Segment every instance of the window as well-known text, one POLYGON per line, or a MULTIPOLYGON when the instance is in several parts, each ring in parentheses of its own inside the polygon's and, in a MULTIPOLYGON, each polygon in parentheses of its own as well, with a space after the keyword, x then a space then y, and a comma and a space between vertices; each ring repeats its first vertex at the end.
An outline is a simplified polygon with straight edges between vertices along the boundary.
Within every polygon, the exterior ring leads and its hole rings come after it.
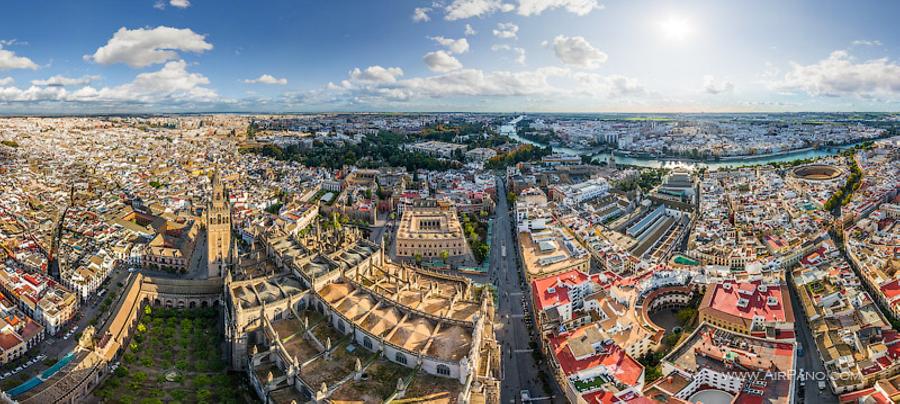
POLYGON ((447 365, 441 364, 440 363, 437 367, 437 374, 445 376, 449 376, 450 374, 450 369, 447 365))
POLYGON ((370 350, 373 348, 371 339, 367 337, 364 337, 363 342, 364 347, 370 350))
POLYGON ((342 321, 338 321, 338 325, 337 327, 342 333, 346 331, 345 328, 344 322, 342 321))
POLYGON ((408 364, 406 356, 403 353, 397 352, 395 356, 395 361, 401 364, 406 365, 408 364))

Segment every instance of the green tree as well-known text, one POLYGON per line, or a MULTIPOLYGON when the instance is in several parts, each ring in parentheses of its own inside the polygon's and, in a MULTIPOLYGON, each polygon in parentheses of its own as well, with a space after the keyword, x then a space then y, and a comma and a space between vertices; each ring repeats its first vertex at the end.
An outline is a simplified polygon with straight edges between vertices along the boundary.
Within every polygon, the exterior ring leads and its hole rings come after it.
POLYGON ((205 388, 203 389, 198 390, 196 394, 198 402, 204 403, 209 402, 209 401, 212 397, 212 392, 208 389, 205 388))
POLYGON ((333 228, 337 229, 341 229, 342 228, 340 219, 337 212, 332 212, 331 219, 332 224, 333 228))
POLYGON ((688 307, 679 309, 676 313, 676 317, 678 321, 682 326, 687 326, 688 322, 692 321, 696 314, 698 310, 688 307))
POLYGON ((131 377, 135 382, 140 383, 144 383, 147 379, 147 374, 142 371, 138 371, 133 373, 131 377))
POLYGON ((681 334, 682 333, 670 333, 666 335, 665 336, 663 340, 664 344, 668 347, 674 347, 678 342, 680 338, 681 334))

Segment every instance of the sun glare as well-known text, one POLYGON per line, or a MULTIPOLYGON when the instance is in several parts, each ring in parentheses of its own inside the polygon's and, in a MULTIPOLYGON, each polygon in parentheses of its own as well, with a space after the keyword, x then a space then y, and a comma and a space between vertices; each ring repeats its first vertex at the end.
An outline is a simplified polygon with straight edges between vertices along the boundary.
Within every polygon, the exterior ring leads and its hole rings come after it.
POLYGON ((681 41, 689 37, 693 30, 690 21, 685 18, 675 16, 671 16, 659 23, 661 31, 666 38, 672 40, 681 41))

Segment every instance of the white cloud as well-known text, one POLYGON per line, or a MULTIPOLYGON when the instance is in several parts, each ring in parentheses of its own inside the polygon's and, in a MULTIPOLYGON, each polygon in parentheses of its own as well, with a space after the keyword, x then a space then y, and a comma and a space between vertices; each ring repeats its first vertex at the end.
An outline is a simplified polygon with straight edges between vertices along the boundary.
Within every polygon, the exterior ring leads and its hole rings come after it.
POLYGON ((100 79, 100 76, 94 75, 83 76, 78 78, 72 78, 59 75, 56 75, 44 80, 32 80, 30 84, 37 86, 55 86, 59 87, 72 86, 81 86, 89 84, 100 79))
POLYGON ((430 21, 430 17, 427 13, 431 11, 431 8, 425 7, 419 7, 415 8, 411 19, 415 22, 425 22, 430 21))
MULTIPOLYGON (((189 8, 191 4, 189 0, 169 0, 168 4, 172 6, 177 8, 184 9, 189 8)), ((160 10, 164 10, 166 7, 166 0, 157 0, 154 4, 153 8, 160 10)))
POLYGON ((469 23, 465 24, 465 28, 464 35, 467 36, 473 36, 477 34, 477 32, 469 23))
POLYGON ((205 36, 195 33, 190 29, 180 29, 162 26, 151 29, 142 28, 131 30, 121 27, 113 36, 106 45, 100 48, 92 55, 86 55, 85 59, 94 61, 101 64, 125 63, 133 67, 143 67, 168 61, 178 59, 178 51, 201 53, 212 49, 213 45, 206 41, 205 36))
POLYGON ((0 78, 0 86, 7 86, 13 84, 15 80, 14 79, 13 77, 3 77, 5 78, 0 78))
POLYGON ((0 40, 0 48, 5 47, 3 46, 20 45, 28 45, 28 42, 20 41, 18 39, 12 38, 14 39, 4 40, 0 40))
POLYGON ((519 0, 519 5, 517 13, 524 16, 539 15, 546 10, 550 10, 559 8, 563 8, 569 12, 581 16, 588 14, 593 10, 604 8, 595 0, 519 0))
POLYGON ((355 68, 348 74, 352 80, 374 83, 395 83, 404 73, 402 69, 398 67, 390 67, 386 68, 376 65, 374 66, 370 66, 363 70, 359 68, 355 68))
POLYGON ((554 38, 552 45, 556 55, 563 63, 582 68, 593 69, 606 62, 608 56, 603 52, 595 48, 584 38, 580 36, 568 37, 563 35, 559 35, 554 38))
POLYGON ((405 80, 403 84, 408 88, 420 94, 433 97, 464 95, 473 96, 509 96, 543 94, 557 92, 549 83, 548 78, 562 76, 568 73, 567 69, 548 67, 532 71, 514 72, 503 71, 487 72, 475 69, 465 69, 443 75, 405 80))
POLYGON ((512 23, 498 23, 496 29, 493 30, 493 35, 498 38, 505 39, 513 39, 517 38, 517 33, 519 28, 516 24, 512 23))
POLYGON ((530 71, 514 72, 504 71, 486 72, 476 69, 461 69, 438 75, 399 80, 395 82, 366 82, 358 80, 352 76, 340 85, 329 84, 326 89, 345 100, 349 99, 360 102, 374 103, 386 101, 407 101, 413 99, 420 99, 465 96, 518 96, 560 94, 560 90, 549 84, 549 78, 567 76, 569 69, 554 67, 547 67, 530 71))
POLYGON ((25 90, 14 87, 0 87, 0 102, 21 102, 48 101, 113 103, 118 107, 125 103, 158 104, 164 103, 168 105, 196 102, 213 102, 222 101, 213 89, 205 87, 210 82, 205 76, 195 73, 191 73, 186 70, 187 64, 182 60, 167 62, 159 71, 141 73, 137 75, 133 81, 117 86, 97 89, 88 85, 72 92, 61 86, 32 86, 25 90))
POLYGON ((258 84, 281 85, 286 85, 289 81, 285 78, 277 78, 271 75, 267 74, 263 74, 255 79, 247 79, 243 80, 244 83, 251 84, 258 84))
POLYGON ((63 88, 59 87, 47 87, 31 86, 30 88, 23 90, 16 87, 0 87, 0 102, 22 102, 45 101, 59 101, 64 100, 67 95, 67 91, 63 88))
POLYGON ((491 51, 512 51, 515 55, 514 61, 521 65, 525 65, 526 59, 526 53, 525 49, 518 47, 513 47, 509 45, 503 44, 496 44, 491 47, 491 51))
POLYGON ((149 103, 167 101, 213 101, 218 97, 215 91, 204 86, 209 84, 209 79, 199 73, 191 73, 186 70, 187 63, 182 60, 168 62, 158 71, 138 74, 133 81, 116 87, 105 87, 95 92, 91 91, 92 87, 85 87, 79 90, 75 94, 82 92, 80 96, 88 99, 95 93, 98 100, 107 100, 141 102, 149 103))
POLYGON ((734 85, 731 81, 717 79, 717 78, 711 75, 705 75, 703 78, 703 90, 707 93, 716 95, 723 93, 732 92, 734 89, 734 85))
POLYGON ((603 5, 599 4, 597 0, 518 0, 518 5, 510 3, 505 3, 501 0, 454 0, 445 7, 445 20, 455 20, 486 16, 498 12, 506 12, 517 11, 518 15, 527 16, 539 15, 545 11, 561 8, 571 13, 581 16, 585 15, 596 9, 602 9, 603 5))
POLYGON ((38 66, 33 61, 26 57, 22 56, 17 56, 14 52, 2 48, 0 44, 0 70, 19 69, 37 69, 38 66))
POLYGON ((464 66, 457 59, 447 52, 442 50, 427 53, 423 58, 423 60, 430 70, 436 72, 444 73, 460 69, 464 66))
POLYGON ((450 4, 445 7, 445 20, 457 20, 488 15, 498 11, 510 12, 516 7, 510 4, 505 4, 500 0, 453 0, 450 4))
POLYGON ((525 49, 517 47, 512 49, 515 54, 515 60, 518 64, 523 65, 525 65, 526 61, 526 53, 525 49))
POLYGON ((872 47, 882 46, 882 42, 878 40, 855 40, 851 42, 853 46, 874 46, 872 47))
MULTIPOLYGON (((322 108, 366 110, 383 110, 387 109, 406 110, 457 108, 476 110, 490 105, 489 109, 510 103, 521 105, 532 105, 534 109, 549 108, 553 105, 562 105, 570 109, 575 105, 585 106, 596 103, 604 98, 616 99, 617 105, 636 103, 642 105, 651 93, 636 79, 617 75, 605 76, 589 72, 577 71, 564 67, 549 66, 525 71, 486 71, 478 69, 464 68, 443 73, 410 78, 398 78, 394 81, 364 81, 359 79, 361 69, 353 69, 349 77, 338 84, 329 83, 325 88, 288 95, 281 105, 314 106, 322 108), (491 101, 490 97, 504 100, 491 101)), ((491 48, 497 51, 508 51, 515 48, 501 43, 491 48)))
POLYGON ((801 91, 813 96, 857 96, 863 98, 896 97, 900 95, 900 65, 885 58, 871 60, 858 63, 845 51, 839 50, 831 53, 828 58, 810 65, 802 65, 795 63, 791 63, 791 68, 781 80, 774 81, 769 83, 770 88, 780 91, 801 91))
POLYGON ((428 38, 447 48, 448 52, 454 54, 461 54, 467 52, 469 49, 469 44, 466 38, 455 39, 442 37, 443 36, 429 37, 428 38))
POLYGON ((573 73, 573 78, 578 85, 578 91, 593 96, 599 95, 613 97, 635 95, 641 95, 647 93, 646 89, 637 79, 619 75, 611 75, 605 76, 593 73, 581 72, 573 73))

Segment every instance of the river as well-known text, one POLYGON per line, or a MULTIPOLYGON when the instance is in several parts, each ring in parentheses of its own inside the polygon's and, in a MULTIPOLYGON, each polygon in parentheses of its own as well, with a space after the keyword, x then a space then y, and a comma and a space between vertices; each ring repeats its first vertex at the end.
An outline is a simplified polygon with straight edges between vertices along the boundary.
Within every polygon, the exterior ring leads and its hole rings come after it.
MULTIPOLYGON (((746 166, 764 165, 775 162, 787 162, 808 159, 816 159, 835 155, 844 150, 864 142, 864 141, 844 145, 818 149, 806 149, 786 152, 774 155, 756 156, 748 156, 744 158, 734 158, 730 160, 714 161, 700 161, 669 158, 638 157, 615 155, 615 164, 622 165, 656 168, 683 168, 694 170, 705 167, 711 171, 746 166)), ((553 147, 554 152, 571 155, 590 155, 594 161, 608 161, 609 157, 613 152, 608 151, 599 153, 594 150, 586 149, 576 149, 565 147, 553 147)), ((526 143, 546 148, 546 145, 523 138, 516 134, 506 134, 511 138, 522 143, 526 143)))

